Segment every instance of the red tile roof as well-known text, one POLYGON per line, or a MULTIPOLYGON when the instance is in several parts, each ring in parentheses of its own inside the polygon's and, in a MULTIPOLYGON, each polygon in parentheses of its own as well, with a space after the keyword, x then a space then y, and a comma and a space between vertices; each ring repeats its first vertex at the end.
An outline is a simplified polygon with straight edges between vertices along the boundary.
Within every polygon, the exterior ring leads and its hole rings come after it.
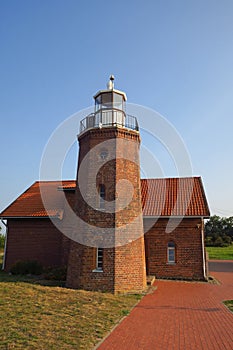
POLYGON ((47 217, 49 216, 61 218, 63 211, 63 199, 62 192, 58 190, 59 186, 67 186, 74 183, 72 179, 71 181, 63 181, 62 183, 59 181, 46 181, 36 182, 31 186, 22 194, 0 214, 0 217, 12 218, 29 217, 47 217), (47 210, 45 210, 41 197, 40 188, 44 191, 44 190, 49 194, 46 198, 48 202, 47 203, 47 210))
MULTIPOLYGON (((202 182, 200 177, 191 177, 187 178, 175 178, 153 179, 142 179, 141 184, 143 216, 199 216, 208 217, 210 214, 203 187, 202 182)), ((48 216, 62 218, 63 210, 63 199, 62 190, 74 190, 76 185, 73 179, 68 181, 48 181, 36 182, 30 187, 0 214, 0 218, 11 218, 50 217, 48 216), (41 198, 40 187, 48 193, 49 203, 47 203, 48 210, 46 212, 41 198)))
POLYGON ((182 178, 172 178, 150 179, 142 179, 141 182, 143 216, 198 216, 209 217, 210 213, 204 191, 203 185, 200 177, 186 177, 182 178))

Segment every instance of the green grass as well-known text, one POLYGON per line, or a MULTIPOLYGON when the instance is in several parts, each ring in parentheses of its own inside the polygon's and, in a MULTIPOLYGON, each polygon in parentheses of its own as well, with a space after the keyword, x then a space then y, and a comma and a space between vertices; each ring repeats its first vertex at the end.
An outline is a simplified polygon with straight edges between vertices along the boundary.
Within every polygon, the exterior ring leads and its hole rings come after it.
POLYGON ((223 302, 228 308, 232 313, 233 311, 233 300, 228 300, 223 302))
POLYGON ((233 244, 227 247, 206 247, 206 249, 209 255, 209 259, 226 260, 233 260, 233 244))
POLYGON ((60 287, 56 285, 51 286, 45 285, 52 282, 39 280, 35 278, 27 276, 12 276, 0 271, 0 349, 55 349, 82 349, 89 350, 100 341, 123 316, 128 314, 137 301, 141 299, 141 295, 121 295, 117 296, 107 293, 90 292, 79 290, 73 290, 60 287))

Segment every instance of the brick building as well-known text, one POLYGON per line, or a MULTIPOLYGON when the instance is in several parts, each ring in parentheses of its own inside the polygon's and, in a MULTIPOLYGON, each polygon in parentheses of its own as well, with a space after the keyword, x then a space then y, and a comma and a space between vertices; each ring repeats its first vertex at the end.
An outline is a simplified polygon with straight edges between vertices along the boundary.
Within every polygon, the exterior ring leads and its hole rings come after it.
POLYGON ((20 260, 36 260, 46 267, 67 267, 67 287, 109 291, 114 293, 121 292, 142 291, 146 285, 146 275, 154 275, 158 278, 168 278, 198 280, 206 280, 207 270, 204 242, 204 219, 209 217, 209 211, 201 179, 197 177, 157 179, 140 179, 140 167, 139 158, 140 136, 136 118, 126 115, 125 108, 126 94, 114 88, 112 77, 106 90, 99 91, 95 96, 95 111, 82 121, 78 137, 79 145, 79 153, 77 179, 69 181, 48 181, 36 182, 30 187, 0 214, 1 219, 7 220, 7 235, 3 267, 7 272, 13 264, 20 260), (46 203, 42 197, 46 193, 46 203))

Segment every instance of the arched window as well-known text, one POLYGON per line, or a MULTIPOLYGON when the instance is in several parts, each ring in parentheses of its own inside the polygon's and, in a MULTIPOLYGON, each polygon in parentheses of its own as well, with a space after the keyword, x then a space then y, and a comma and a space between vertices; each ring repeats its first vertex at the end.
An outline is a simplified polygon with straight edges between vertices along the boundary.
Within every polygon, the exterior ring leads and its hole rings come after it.
POLYGON ((174 264, 175 262, 175 243, 173 242, 169 242, 167 246, 167 255, 168 263, 174 264))
POLYGON ((104 209, 105 207, 105 185, 101 184, 99 186, 99 198, 100 196, 99 203, 99 207, 100 209, 104 209))

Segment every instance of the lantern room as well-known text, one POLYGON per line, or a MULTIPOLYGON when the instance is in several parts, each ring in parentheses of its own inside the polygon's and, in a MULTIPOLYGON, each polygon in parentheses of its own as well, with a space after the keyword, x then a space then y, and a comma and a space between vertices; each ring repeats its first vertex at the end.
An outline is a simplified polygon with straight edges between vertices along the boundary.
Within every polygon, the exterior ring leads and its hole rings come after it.
POLYGON ((95 106, 94 113, 92 113, 81 121, 80 129, 80 133, 88 129, 93 128, 118 127, 123 127, 132 129, 138 131, 138 126, 136 118, 132 116, 127 115, 125 109, 125 105, 127 98, 125 93, 114 88, 114 77, 115 76, 111 75, 106 90, 101 90, 96 93, 94 97, 95 102, 95 106))

